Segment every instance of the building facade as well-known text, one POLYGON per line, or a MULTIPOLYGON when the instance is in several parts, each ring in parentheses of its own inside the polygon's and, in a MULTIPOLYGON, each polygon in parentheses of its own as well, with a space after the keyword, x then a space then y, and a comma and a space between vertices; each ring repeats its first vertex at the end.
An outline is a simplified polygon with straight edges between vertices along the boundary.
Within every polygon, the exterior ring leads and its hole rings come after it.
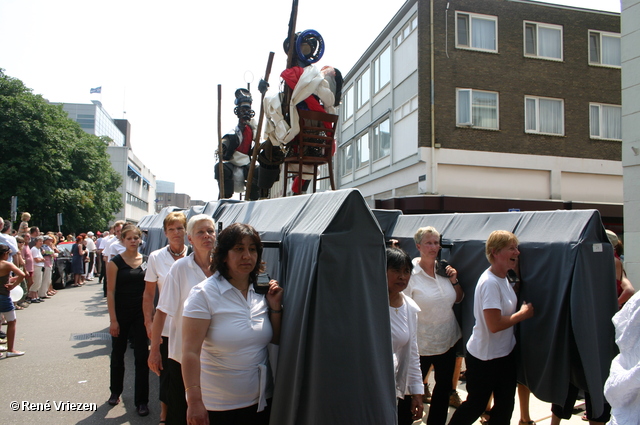
POLYGON ((430 196, 478 198, 481 211, 482 200, 496 199, 548 201, 587 205, 603 204, 616 207, 621 221, 622 212, 620 14, 520 0, 408 0, 345 78, 338 135, 338 150, 335 162, 338 187, 358 187, 371 206, 394 207, 393 203, 382 205, 379 200, 418 195, 426 201, 430 196))
POLYGON ((623 130, 622 157, 624 176, 624 206, 625 226, 624 233, 625 255, 625 268, 631 281, 634 285, 637 291, 640 290, 640 0, 622 0, 621 24, 622 28, 622 126, 623 130))
POLYGON ((116 214, 115 220, 124 220, 136 223, 143 217, 154 212, 153 202, 155 198, 155 176, 134 153, 131 147, 130 132, 130 125, 128 121, 123 119, 117 120, 112 119, 102 106, 101 102, 93 100, 91 104, 84 104, 62 103, 63 108, 68 114, 70 118, 79 123, 81 127, 85 132, 99 136, 108 136, 111 140, 107 148, 110 158, 111 166, 122 176, 123 182, 118 190, 122 197, 124 208, 116 214))

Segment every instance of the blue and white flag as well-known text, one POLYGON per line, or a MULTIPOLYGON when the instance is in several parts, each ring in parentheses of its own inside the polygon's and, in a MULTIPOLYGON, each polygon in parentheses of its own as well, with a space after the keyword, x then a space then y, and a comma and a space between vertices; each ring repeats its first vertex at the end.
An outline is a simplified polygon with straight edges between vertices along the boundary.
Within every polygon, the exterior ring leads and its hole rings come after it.
POLYGON ((90 90, 90 94, 97 93, 101 94, 101 85, 100 87, 92 88, 90 90))

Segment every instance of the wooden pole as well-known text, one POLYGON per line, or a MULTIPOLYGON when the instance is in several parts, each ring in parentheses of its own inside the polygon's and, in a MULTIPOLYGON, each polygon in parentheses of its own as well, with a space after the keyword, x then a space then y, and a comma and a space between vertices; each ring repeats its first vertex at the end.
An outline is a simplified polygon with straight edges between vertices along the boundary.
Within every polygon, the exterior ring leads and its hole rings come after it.
POLYGON ((218 148, 219 170, 219 199, 224 199, 224 177, 223 154, 222 140, 221 119, 221 101, 222 97, 221 86, 222 85, 218 84, 218 114, 217 118, 218 124, 218 148))
MULTIPOLYGON (((246 184, 245 200, 251 199, 250 195, 254 171, 257 158, 260 148, 260 137, 264 116, 264 102, 265 94, 262 92, 261 97, 260 108, 258 125, 254 139, 254 146, 252 154, 251 161, 246 184)), ((274 56, 274 52, 270 52, 269 55, 264 80, 268 82, 274 56)))
MULTIPOLYGON (((298 6, 298 0, 293 0, 288 31, 288 35, 289 45, 286 68, 288 69, 294 67, 295 45, 295 30, 297 18, 298 6)), ((289 111, 289 105, 293 89, 292 91, 285 83, 283 92, 284 94, 282 104, 282 111, 284 119, 290 124, 289 111)))

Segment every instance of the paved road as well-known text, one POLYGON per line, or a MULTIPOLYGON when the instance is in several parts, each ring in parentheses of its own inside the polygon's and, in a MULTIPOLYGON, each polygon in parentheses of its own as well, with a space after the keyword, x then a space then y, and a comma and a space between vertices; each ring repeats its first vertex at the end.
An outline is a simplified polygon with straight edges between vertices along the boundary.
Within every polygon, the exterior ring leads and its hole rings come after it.
MULTIPOLYGON (((86 282, 83 287, 62 289, 51 299, 18 312, 16 348, 27 353, 22 357, 0 360, 0 421, 2 425, 35 424, 39 425, 58 424, 157 424, 159 420, 159 407, 157 399, 158 379, 150 372, 150 415, 144 418, 137 416, 133 402, 133 351, 127 349, 125 387, 121 403, 113 408, 106 403, 109 396, 109 357, 111 345, 108 329, 108 318, 106 299, 102 297, 102 287, 94 282, 86 282), (67 403, 95 403, 95 409, 87 411, 58 411, 54 402, 67 408, 67 403), (31 403, 51 403, 50 411, 24 411, 22 402, 31 403), (19 411, 13 411, 10 404, 16 400, 20 405, 19 411)), ((550 405, 532 397, 530 403, 531 417, 540 425, 549 425, 550 405)), ((584 425, 578 413, 562 424, 584 425)), ((516 405, 511 423, 517 425, 519 420, 519 409, 516 398, 516 405)), ((462 383, 458 388, 463 401, 466 396, 465 387, 462 383)), ((424 405, 426 414, 429 405, 424 405)), ((450 416, 455 409, 450 409, 450 416)))
POLYGON ((114 424, 157 424, 159 419, 158 390, 158 380, 155 374, 150 373, 150 415, 144 418, 137 415, 133 401, 133 351, 127 349, 125 387, 119 406, 111 407, 106 402, 109 396, 109 359, 111 343, 108 331, 109 322, 105 299, 102 295, 102 286, 93 281, 86 283, 83 287, 60 290, 57 295, 41 304, 35 304, 22 311, 17 311, 17 332, 15 348, 27 353, 21 357, 0 360, 0 421, 3 425, 12 424, 114 424), (80 403, 95 403, 95 410, 83 411, 58 411, 61 402, 80 403), (51 411, 23 411, 22 402, 47 403, 51 404, 51 411), (12 411, 11 404, 14 400, 20 403, 19 411, 12 411))

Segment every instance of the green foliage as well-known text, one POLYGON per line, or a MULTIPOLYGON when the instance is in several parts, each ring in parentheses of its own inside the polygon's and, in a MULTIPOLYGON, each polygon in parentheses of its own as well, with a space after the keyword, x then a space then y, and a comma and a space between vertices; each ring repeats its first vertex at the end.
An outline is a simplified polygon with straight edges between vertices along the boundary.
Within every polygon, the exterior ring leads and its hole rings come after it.
POLYGON ((10 218, 10 196, 18 196, 18 221, 22 211, 29 211, 32 216, 31 225, 38 225, 43 231, 57 230, 56 213, 63 213, 63 233, 104 229, 122 207, 121 195, 116 191, 121 183, 121 177, 111 166, 107 150, 107 143, 99 137, 84 132, 76 122, 68 118, 61 105, 50 105, 41 95, 36 95, 19 80, 8 76, 0 68, 0 174, 2 178, 0 186, 0 216, 6 219, 10 218))

